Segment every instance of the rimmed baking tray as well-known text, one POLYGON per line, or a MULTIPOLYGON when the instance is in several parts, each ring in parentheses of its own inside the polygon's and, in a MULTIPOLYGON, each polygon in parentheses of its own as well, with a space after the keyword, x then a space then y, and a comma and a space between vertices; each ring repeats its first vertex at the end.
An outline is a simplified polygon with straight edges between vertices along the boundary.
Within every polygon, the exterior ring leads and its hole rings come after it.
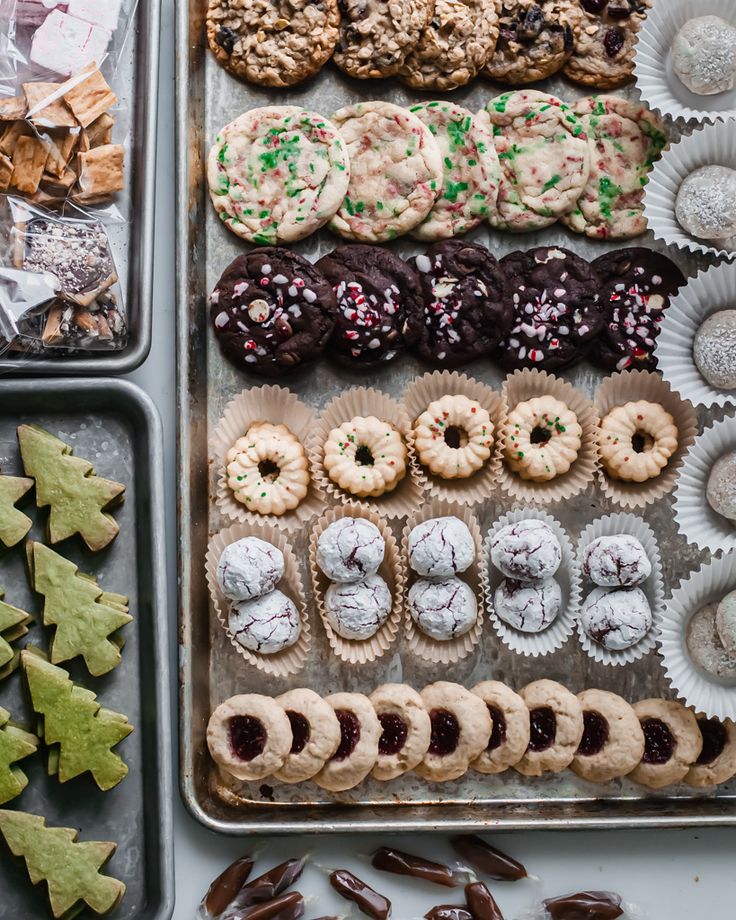
MULTIPOLYGON (((178 462, 180 565, 180 777, 183 799, 193 816, 207 827, 227 834, 445 830, 475 828, 608 828, 736 824, 736 783, 721 786, 716 793, 703 794, 681 787, 654 794, 625 781, 601 789, 568 773, 531 781, 510 771, 500 777, 469 776, 437 787, 409 778, 383 785, 370 781, 336 800, 308 784, 293 789, 268 781, 252 785, 227 783, 216 773, 206 752, 205 731, 210 712, 233 693, 263 690, 261 675, 245 665, 210 612, 203 564, 209 535, 227 524, 212 503, 218 471, 207 442, 228 400, 242 389, 262 382, 237 371, 222 359, 208 321, 207 297, 227 264, 246 247, 222 226, 208 200, 203 174, 207 151, 217 130, 243 111, 263 104, 300 104, 328 115, 342 105, 372 97, 409 105, 419 97, 394 81, 358 82, 343 77, 331 64, 305 85, 278 91, 241 84, 219 67, 206 48, 204 0, 179 0, 177 31, 178 221, 178 462)), ((359 668, 345 666, 332 656, 315 614, 314 643, 307 669, 288 681, 272 680, 268 693, 308 685, 324 693, 345 689, 366 692, 385 680, 403 680, 417 687, 443 677, 468 685, 491 676, 517 687, 542 676, 558 679, 576 691, 598 685, 632 699, 669 694, 658 660, 652 655, 628 668, 606 669, 587 657, 574 637, 556 654, 537 662, 514 655, 497 641, 489 623, 475 653, 446 672, 411 661, 401 640, 379 662, 359 668)), ((329 398, 351 385, 373 385, 398 397, 414 375, 429 370, 407 356, 372 374, 352 375, 325 362, 285 378, 282 383, 319 411, 329 398)), ((678 535, 672 517, 670 498, 648 509, 644 515, 660 537, 666 586, 670 589, 705 558, 678 535)), ((519 238, 482 228, 470 235, 499 255, 538 245, 561 244, 591 259, 616 245, 596 243, 557 228, 519 238)), ((592 518, 612 510, 599 491, 592 487, 575 500, 549 509, 575 539, 592 518)), ((503 89, 482 79, 446 97, 475 110, 503 89)), ((477 510, 483 531, 505 511, 516 506, 495 493, 477 510)), ((590 396, 603 376, 585 364, 562 374, 590 396)), ((632 243, 666 251, 688 275, 709 263, 659 246, 650 235, 632 243)), ((340 241, 325 231, 295 247, 313 261, 340 241)), ((503 375, 482 360, 462 369, 499 389, 503 375)), ((584 95, 579 88, 554 79, 545 88, 569 100, 584 95)), ((307 584, 307 526, 293 541, 307 584)), ((391 246, 404 257, 422 251, 423 246, 402 239, 391 246)))
MULTIPOLYGON (((107 793, 100 792, 88 774, 63 785, 45 773, 45 757, 38 754, 21 764, 31 782, 21 796, 5 806, 44 815, 50 824, 82 829, 81 840, 115 841, 119 846, 106 871, 127 883, 126 896, 114 915, 119 920, 170 920, 174 904, 170 702, 164 537, 162 433, 159 416, 150 398, 130 382, 92 380, 0 381, 0 468, 4 473, 22 474, 15 429, 23 422, 38 423, 71 444, 76 453, 92 461, 98 473, 126 484, 125 502, 113 513, 121 528, 118 538, 101 553, 90 553, 75 536, 54 548, 86 572, 95 574, 106 590, 129 595, 133 621, 124 628, 123 661, 116 670, 99 679, 90 678, 82 664, 71 662, 71 676, 96 692, 102 705, 127 715, 135 730, 117 749, 131 768, 123 782, 107 793)), ((4 893, 1 914, 21 918, 50 916, 44 885, 32 888, 22 862, 9 859, 4 843, 0 842, 0 889, 4 893)), ((41 605, 29 589, 24 569, 23 546, 0 552, 0 583, 9 602, 37 615, 26 641, 47 648, 48 632, 37 620, 41 605)), ((0 684, 0 703, 17 721, 33 716, 24 694, 21 677, 16 672, 0 684)), ((37 510, 32 499, 20 507, 35 521, 31 536, 43 541, 47 510, 37 510)))
POLYGON ((161 0, 139 0, 134 24, 130 30, 118 63, 115 85, 128 87, 122 102, 129 111, 130 129, 126 145, 126 190, 123 196, 125 225, 110 225, 109 230, 128 317, 129 339, 125 349, 115 352, 102 350, 47 359, 30 356, 14 357, 6 355, 0 359, 0 375, 57 375, 118 375, 128 373, 139 367, 147 357, 151 346, 153 307, 153 274, 157 120, 160 50, 161 0))

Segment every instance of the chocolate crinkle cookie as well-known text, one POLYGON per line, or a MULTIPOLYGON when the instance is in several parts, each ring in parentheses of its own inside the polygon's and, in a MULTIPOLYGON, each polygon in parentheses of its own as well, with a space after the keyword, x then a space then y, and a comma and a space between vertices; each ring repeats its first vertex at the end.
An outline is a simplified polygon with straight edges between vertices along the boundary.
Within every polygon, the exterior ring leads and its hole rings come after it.
POLYGON ((433 364, 448 367, 458 366, 490 353, 510 327, 512 315, 509 293, 504 273, 495 257, 485 248, 474 243, 458 241, 444 241, 431 246, 425 254, 419 255, 409 262, 418 274, 422 297, 422 308, 409 313, 407 320, 408 335, 416 342, 415 349, 422 359, 433 364))
POLYGON ((610 651, 620 651, 635 645, 642 640, 652 627, 652 612, 646 596, 639 587, 632 588, 608 589, 599 587, 593 590, 583 603, 580 616, 582 627, 592 640, 610 651))
POLYGON ((618 534, 598 537, 587 546, 583 555, 583 573, 597 585, 603 587, 630 587, 640 584, 648 578, 652 570, 652 565, 641 542, 635 537, 625 534, 618 534))
POLYGON ((210 298, 210 312, 216 336, 224 355, 236 366, 269 377, 279 376, 320 357, 332 332, 337 305, 330 284, 318 269, 296 253, 277 247, 263 247, 235 259, 223 274, 210 298))
POLYGON ((398 256, 387 250, 374 246, 357 244, 341 246, 322 258, 316 266, 325 276, 333 288, 337 304, 334 316, 335 328, 330 341, 329 354, 341 363, 357 367, 372 367, 392 360, 402 353, 411 340, 406 328, 407 315, 421 310, 421 296, 417 277, 412 268, 398 256))

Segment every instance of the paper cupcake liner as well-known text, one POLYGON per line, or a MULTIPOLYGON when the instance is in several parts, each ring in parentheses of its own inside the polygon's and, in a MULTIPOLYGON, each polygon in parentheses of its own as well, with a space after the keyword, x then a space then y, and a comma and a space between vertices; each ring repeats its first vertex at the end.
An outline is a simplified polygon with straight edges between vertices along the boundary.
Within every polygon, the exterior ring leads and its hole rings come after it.
POLYGON ((276 526, 269 524, 254 525, 248 522, 235 524, 217 533, 210 539, 205 562, 206 577, 211 600, 217 619, 227 634, 233 647, 247 662, 266 674, 278 677, 287 677, 295 674, 303 669, 311 646, 311 630, 305 598, 304 589, 298 562, 285 534, 276 526), (293 600, 299 611, 302 628, 300 636, 294 645, 275 654, 265 655, 244 648, 231 633, 228 626, 230 602, 221 592, 216 576, 216 568, 221 554, 225 547, 247 536, 255 536, 274 545, 283 553, 285 566, 284 574, 277 587, 293 600))
POLYGON ((677 478, 675 490, 674 513, 677 527, 689 543, 714 554, 736 550, 736 524, 715 512, 707 501, 706 492, 709 476, 715 462, 723 455, 736 450, 736 420, 729 418, 706 427, 702 435, 698 436, 689 451, 677 478))
MULTIPOLYGON (((522 502, 534 502, 547 505, 554 502, 565 501, 583 492, 594 479, 598 463, 598 419, 594 408, 586 396, 567 382, 544 371, 524 369, 508 376, 503 384, 502 397, 508 412, 512 411, 517 404, 535 397, 550 395, 565 403, 576 415, 582 430, 582 445, 576 460, 567 472, 546 483, 538 483, 524 480, 503 462, 499 474, 500 487, 514 500, 522 502)), ((502 449, 508 435, 508 430, 505 422, 502 434, 502 449)))
POLYGON ((478 617, 473 627, 463 635, 447 641, 436 640, 422 632, 416 625, 406 605, 405 628, 409 651, 426 662, 441 664, 450 664, 464 659, 470 654, 481 638, 484 619, 485 595, 482 574, 482 537, 477 518, 467 506, 434 497, 408 520, 402 534, 402 558, 406 560, 407 590, 418 577, 410 568, 408 562, 408 539, 412 528, 425 521, 441 517, 454 516, 463 521, 469 529, 476 545, 476 559, 468 569, 456 576, 471 586, 477 600, 478 617))
POLYGON ((573 633, 578 619, 581 599, 581 582, 579 568, 573 545, 567 533, 556 519, 542 509, 526 508, 508 512, 494 523, 483 541, 483 558, 482 575, 488 613, 499 639, 509 648, 518 654, 533 658, 546 656, 561 648, 573 633), (494 535, 505 525, 529 519, 542 520, 553 530, 560 543, 562 551, 561 565, 554 577, 560 585, 562 596, 562 609, 556 620, 546 629, 539 633, 524 633, 514 629, 498 617, 493 606, 495 590, 505 577, 491 562, 491 543, 494 535))
POLYGON ((673 42, 681 27, 692 18, 708 15, 718 16, 736 26, 736 9, 732 0, 666 0, 654 4, 641 28, 635 51, 635 74, 642 101, 661 114, 689 122, 712 122, 736 118, 736 89, 713 96, 698 95, 687 89, 674 72, 670 53, 673 42))
POLYGON ((405 573, 397 541, 391 529, 384 519, 367 507, 355 504, 337 507, 329 510, 316 522, 309 539, 309 557, 313 591, 317 608, 330 645, 336 656, 347 663, 358 665, 365 664, 381 657, 395 641, 401 625, 404 602, 405 573), (358 517, 366 519, 378 527, 386 543, 386 552, 378 573, 386 582, 391 592, 393 602, 391 611, 387 619, 375 635, 365 640, 355 640, 345 639, 336 634, 327 618, 324 605, 324 595, 331 582, 317 565, 317 546, 319 537, 330 524, 345 517, 358 517))
POLYGON ((684 399, 688 399, 695 405, 702 405, 706 407, 736 405, 736 390, 719 390, 709 385, 699 372, 693 357, 693 344, 697 330, 708 317, 724 309, 733 309, 736 304, 736 264, 725 263, 700 273, 678 292, 667 309, 655 350, 659 369, 663 376, 684 399))
MULTIPOLYGON (((584 583, 586 578, 582 573, 584 551, 597 537, 626 534, 636 538, 641 542, 652 565, 652 573, 639 587, 645 594, 652 610, 652 627, 644 638, 634 646, 620 651, 608 650, 590 638, 578 620, 577 630, 580 642, 587 654, 597 662, 611 666, 623 666, 638 660, 651 652, 656 646, 661 620, 665 605, 661 558, 656 537, 653 531, 643 519, 630 513, 619 512, 595 520, 588 524, 579 537, 577 548, 579 570, 584 583)), ((584 586, 583 599, 596 587, 590 583, 584 586)))
POLYGON ((666 677, 677 697, 697 712, 703 712, 707 718, 736 720, 736 684, 720 681, 697 668, 690 658, 686 643, 686 629, 691 616, 707 604, 720 599, 730 591, 736 589, 736 555, 731 553, 715 559, 695 572, 674 591, 664 613, 660 629, 659 646, 666 677))
POLYGON ((315 478, 319 486, 337 501, 352 506, 363 505, 390 519, 408 515, 420 504, 423 494, 422 482, 416 463, 411 435, 411 426, 405 410, 400 404, 383 392, 372 388, 352 388, 328 402, 314 425, 309 442, 309 450, 315 478), (392 490, 379 497, 362 497, 354 496, 342 489, 330 479, 323 465, 324 445, 331 430, 356 417, 373 416, 390 423, 402 434, 407 448, 407 470, 405 478, 392 490))
POLYGON ((601 420, 614 408, 633 401, 643 400, 660 405, 672 415, 678 431, 678 447, 665 468, 658 477, 642 483, 628 482, 611 478, 601 465, 598 475, 601 490, 612 502, 625 509, 642 508, 662 498, 674 489, 678 471, 690 446, 693 442, 698 429, 697 415, 691 403, 681 399, 659 375, 641 370, 618 372, 605 380, 597 389, 594 400, 595 406, 601 420))
POLYGON ((467 504, 476 504, 486 499, 496 489, 501 461, 501 427, 506 411, 502 395, 479 381, 458 372, 435 371, 416 378, 405 391, 403 405, 413 426, 416 420, 432 402, 446 395, 463 395, 477 402, 488 411, 494 426, 491 456, 482 469, 468 479, 444 480, 434 475, 422 466, 417 455, 417 463, 431 497, 467 504))
POLYGON ((308 439, 315 422, 315 413, 287 389, 276 386, 263 386, 244 390, 229 402, 221 419, 210 441, 210 455, 215 464, 218 476, 215 501, 218 508, 226 517, 237 522, 257 525, 265 523, 289 530, 300 528, 309 520, 321 512, 325 506, 324 495, 316 483, 307 448, 308 439), (266 421, 275 424, 284 424, 303 445, 309 465, 310 481, 307 495, 297 508, 280 516, 274 515, 263 515, 248 511, 244 505, 236 500, 227 483, 225 460, 227 452, 252 424, 259 421, 266 421))
POLYGON ((709 254, 732 259, 736 256, 736 240, 711 242, 697 240, 680 227, 675 215, 675 203, 680 186, 686 177, 696 169, 709 165, 719 165, 736 168, 736 131, 732 122, 720 122, 695 132, 669 148, 654 166, 644 195, 644 212, 650 229, 656 238, 694 253, 709 254))

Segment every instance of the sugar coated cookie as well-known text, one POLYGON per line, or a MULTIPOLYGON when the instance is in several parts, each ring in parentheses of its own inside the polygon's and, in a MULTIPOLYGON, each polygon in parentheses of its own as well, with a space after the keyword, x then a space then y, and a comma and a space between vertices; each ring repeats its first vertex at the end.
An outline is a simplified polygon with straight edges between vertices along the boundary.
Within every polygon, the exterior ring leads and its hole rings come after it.
POLYGON ((736 678, 736 650, 730 652, 724 645, 716 626, 717 603, 713 602, 705 605, 693 614, 686 627, 685 638, 688 654, 693 663, 708 674, 718 679, 729 680, 736 678))
POLYGON ((550 526, 543 521, 535 519, 527 519, 507 524, 496 531, 491 540, 491 559, 494 565, 506 578, 527 582, 540 582, 552 577, 560 567, 562 556, 562 550, 559 540, 550 526))
POLYGON ((419 575, 434 578, 442 578, 462 573, 471 566, 476 556, 476 545, 468 526, 461 520, 453 515, 425 520, 413 527, 409 534, 407 544, 408 561, 411 569, 419 575))
POLYGON ((505 578, 495 590, 493 605, 495 613, 501 620, 520 632, 529 633, 540 633, 549 627, 556 619, 561 610, 562 598, 560 584, 551 578, 535 584, 527 584, 505 578))
POLYGON ((390 590, 384 579, 374 573, 363 580, 344 584, 331 584, 325 593, 324 602, 326 616, 335 633, 345 639, 362 640, 370 638, 379 630, 390 614, 393 602, 390 590))
POLYGON ((696 332, 693 343, 693 357, 700 374, 709 385, 720 390, 736 389, 736 309, 720 310, 708 317, 700 326, 696 332))
POLYGON ((683 180, 678 191, 675 203, 675 212, 676 218, 682 229, 697 239, 718 242, 736 235, 736 169, 719 165, 708 165, 696 169, 683 180))
POLYGON ((736 523, 736 451, 731 451, 721 456, 713 465, 709 474, 706 487, 706 494, 707 502, 714 511, 728 520, 736 523))
POLYGON ((377 573, 385 555, 385 541, 378 527, 372 522, 364 518, 356 517, 343 517, 334 521, 321 532, 317 544, 317 564, 327 578, 334 582, 345 583, 360 581, 377 573))
POLYGON ((584 575, 597 585, 603 587, 630 587, 641 584, 648 578, 652 571, 652 565, 641 542, 636 538, 628 534, 613 534, 599 537, 591 541, 584 550, 582 560, 582 568, 584 575))
POLYGON ((250 600, 240 601, 232 606, 228 620, 228 629, 237 642, 247 649, 266 655, 275 654, 294 645, 301 634, 301 621, 298 610, 292 599, 279 590, 273 590, 267 594, 250 600))
POLYGON ((218 560, 216 571, 217 580, 223 594, 229 599, 235 601, 249 600, 263 595, 274 589, 284 575, 284 557, 281 551, 270 543, 253 536, 249 536, 234 542, 225 547, 218 560))
POLYGON ((644 638, 652 627, 652 612, 646 596, 640 588, 605 588, 597 587, 584 600, 580 613, 580 622, 584 630, 591 639, 603 647, 611 651, 620 651, 634 646, 644 638))
POLYGON ((679 30, 672 43, 671 56, 673 72, 690 91, 699 95, 715 95, 732 90, 736 84, 736 27, 719 16, 707 15, 688 20, 679 30))
POLYGON ((463 635, 475 625, 478 616, 476 595, 467 583, 456 577, 447 577, 440 579, 418 578, 408 591, 407 602, 408 611, 419 629, 425 634, 438 641, 448 641, 463 635))

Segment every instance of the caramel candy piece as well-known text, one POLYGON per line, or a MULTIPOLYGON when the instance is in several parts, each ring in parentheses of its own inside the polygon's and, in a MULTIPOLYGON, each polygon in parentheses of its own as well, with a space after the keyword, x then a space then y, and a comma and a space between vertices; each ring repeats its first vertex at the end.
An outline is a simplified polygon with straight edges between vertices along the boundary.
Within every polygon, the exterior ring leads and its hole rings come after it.
POLYGON ((63 96, 65 102, 81 126, 86 128, 90 125, 117 102, 117 98, 98 69, 95 68, 89 72, 89 76, 80 82, 77 76, 68 82, 74 84, 63 96))
POLYGON ((428 920, 475 920, 472 913, 465 907, 457 905, 439 905, 430 909, 424 916, 428 920))
POLYGON ((504 916, 487 886, 482 881, 466 884, 465 891, 466 900, 474 920, 504 920, 504 916))
POLYGON ((362 913, 377 920, 387 920, 391 915, 392 906, 390 901, 347 870, 336 870, 329 877, 333 889, 346 899, 356 904, 362 913))
MULTIPOLYGON (((269 902, 283 894, 301 875, 307 862, 305 858, 287 860, 245 885, 230 905, 229 909, 223 920, 240 920, 241 915, 234 912, 242 909, 269 902)), ((251 915, 242 914, 243 917, 251 915)))
POLYGON ((503 881, 516 881, 527 877, 527 872, 524 866, 519 862, 503 852, 491 846, 476 835, 461 835, 452 838, 450 842, 454 850, 465 859, 476 869, 496 880, 503 881))
POLYGON ((109 195, 122 190, 124 186, 124 149, 122 145, 107 144, 79 154, 79 185, 83 196, 92 196, 109 195))
POLYGON ((584 891, 577 893, 545 900, 544 905, 553 920, 614 920, 624 914, 621 904, 621 898, 617 893, 601 891, 584 891))
POLYGON ((35 137, 19 137, 12 156, 13 172, 11 183, 17 190, 25 194, 32 195, 38 190, 48 154, 44 144, 35 137))
POLYGON ((251 856, 243 856, 226 868, 211 884, 202 902, 202 908, 214 918, 218 917, 228 906, 241 889, 251 874, 255 862, 251 856))
POLYGON ((382 847, 374 852, 371 863, 374 868, 399 875, 407 876, 421 879, 450 888, 458 887, 461 883, 454 872, 445 865, 437 863, 393 849, 382 847))
POLYGON ((303 896, 298 892, 292 892, 278 897, 270 901, 258 904, 235 913, 227 912, 221 920, 299 920, 303 915, 305 907, 303 896))

